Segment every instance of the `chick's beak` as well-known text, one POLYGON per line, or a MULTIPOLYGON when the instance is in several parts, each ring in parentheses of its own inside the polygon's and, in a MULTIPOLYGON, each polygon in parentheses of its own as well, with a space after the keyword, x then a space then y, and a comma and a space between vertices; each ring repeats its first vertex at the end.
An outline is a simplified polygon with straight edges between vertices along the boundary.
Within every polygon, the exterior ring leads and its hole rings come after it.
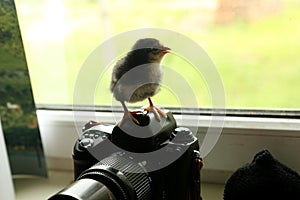
POLYGON ((171 48, 167 47, 164 47, 161 52, 161 55, 165 55, 165 54, 170 52, 171 48))

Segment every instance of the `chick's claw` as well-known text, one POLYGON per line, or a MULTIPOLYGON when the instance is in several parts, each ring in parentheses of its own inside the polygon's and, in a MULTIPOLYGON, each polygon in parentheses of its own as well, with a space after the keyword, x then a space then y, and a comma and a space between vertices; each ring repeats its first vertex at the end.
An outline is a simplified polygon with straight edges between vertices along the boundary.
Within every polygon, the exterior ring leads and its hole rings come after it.
POLYGON ((140 124, 138 120, 130 113, 129 112, 130 118, 131 120, 138 125, 140 124))
POLYGON ((164 111, 157 107, 153 106, 148 106, 150 107, 144 108, 144 111, 147 111, 149 114, 149 112, 153 112, 157 120, 160 121, 161 119, 160 115, 165 118, 167 118, 167 115, 164 111))
POLYGON ((138 125, 140 124, 139 121, 132 115, 137 113, 139 113, 135 111, 133 112, 125 111, 122 119, 119 123, 120 128, 122 126, 123 126, 126 121, 126 120, 131 119, 134 123, 138 125))

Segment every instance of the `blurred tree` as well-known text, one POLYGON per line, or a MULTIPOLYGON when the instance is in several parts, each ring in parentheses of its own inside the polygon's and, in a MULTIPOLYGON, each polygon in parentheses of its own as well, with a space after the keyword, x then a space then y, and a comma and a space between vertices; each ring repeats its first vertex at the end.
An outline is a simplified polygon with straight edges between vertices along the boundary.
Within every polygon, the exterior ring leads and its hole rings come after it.
POLYGON ((0 50, 2 50, 6 51, 15 56, 20 58, 24 56, 23 47, 22 43, 20 43, 21 38, 16 11, 15 8, 14 0, 0 0, 0 50))
POLYGON ((29 76, 21 36, 14 1, 12 0, 0 0, 0 98, 0 112, 3 128, 6 128, 16 126, 26 126, 32 122, 32 115, 35 116, 32 112, 35 108, 32 97, 32 93, 29 76), (15 109, 8 106, 8 104, 19 106, 19 109, 15 109))

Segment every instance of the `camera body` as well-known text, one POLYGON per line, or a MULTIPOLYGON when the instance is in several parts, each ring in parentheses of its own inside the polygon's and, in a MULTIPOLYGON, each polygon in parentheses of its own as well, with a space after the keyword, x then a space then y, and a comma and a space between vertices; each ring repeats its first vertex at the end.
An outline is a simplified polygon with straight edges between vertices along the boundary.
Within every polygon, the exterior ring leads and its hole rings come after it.
MULTIPOLYGON (((152 115, 138 115, 134 116, 141 122, 139 127, 129 120, 122 127, 118 126, 101 124, 91 121, 82 129, 83 133, 76 142, 73 150, 74 172, 75 182, 90 179, 94 180, 101 183, 108 188, 107 197, 102 199, 155 200, 200 200, 200 170, 202 166, 202 160, 200 156, 198 140, 188 128, 178 127, 172 113, 168 112, 167 119, 158 122, 152 115)), ((74 196, 75 199, 85 199, 75 197, 81 195, 70 193, 77 193, 71 186, 60 192, 61 195, 74 196)))

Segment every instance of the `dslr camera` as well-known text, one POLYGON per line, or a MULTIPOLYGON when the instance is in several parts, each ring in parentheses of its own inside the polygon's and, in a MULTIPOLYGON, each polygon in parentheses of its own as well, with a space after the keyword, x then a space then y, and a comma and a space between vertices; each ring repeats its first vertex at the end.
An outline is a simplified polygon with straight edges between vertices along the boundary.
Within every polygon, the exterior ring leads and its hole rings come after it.
POLYGON ((49 198, 49 200, 156 200, 201 200, 200 183, 200 170, 202 166, 202 161, 199 150, 199 145, 197 139, 188 128, 182 127, 178 127, 172 113, 168 111, 167 118, 157 121, 152 113, 147 114, 135 114, 134 116, 140 123, 138 126, 129 119, 121 125, 117 125, 103 124, 92 121, 88 122, 82 129, 82 134, 76 142, 73 149, 74 173, 74 182, 56 194, 49 198))

